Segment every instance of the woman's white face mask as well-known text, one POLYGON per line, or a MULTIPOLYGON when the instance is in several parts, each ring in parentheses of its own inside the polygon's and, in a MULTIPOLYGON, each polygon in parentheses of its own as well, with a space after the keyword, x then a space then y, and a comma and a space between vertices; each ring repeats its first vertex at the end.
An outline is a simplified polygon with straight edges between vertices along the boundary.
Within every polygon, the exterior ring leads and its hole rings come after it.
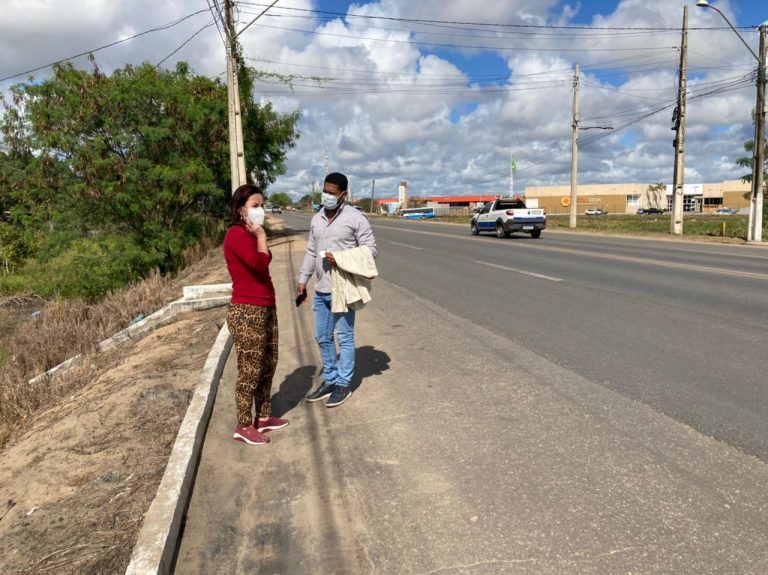
POLYGON ((253 225, 262 225, 264 221, 265 217, 265 212, 262 206, 255 208, 248 208, 247 213, 247 220, 253 225))

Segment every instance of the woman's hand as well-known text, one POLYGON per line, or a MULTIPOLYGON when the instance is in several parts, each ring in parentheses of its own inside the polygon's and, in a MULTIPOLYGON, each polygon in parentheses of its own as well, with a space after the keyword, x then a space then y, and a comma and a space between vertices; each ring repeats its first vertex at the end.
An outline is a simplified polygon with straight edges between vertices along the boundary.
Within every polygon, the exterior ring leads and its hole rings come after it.
POLYGON ((266 232, 262 226, 257 224, 253 224, 248 220, 246 219, 244 220, 246 228, 252 235, 258 239, 262 237, 266 238, 266 232))

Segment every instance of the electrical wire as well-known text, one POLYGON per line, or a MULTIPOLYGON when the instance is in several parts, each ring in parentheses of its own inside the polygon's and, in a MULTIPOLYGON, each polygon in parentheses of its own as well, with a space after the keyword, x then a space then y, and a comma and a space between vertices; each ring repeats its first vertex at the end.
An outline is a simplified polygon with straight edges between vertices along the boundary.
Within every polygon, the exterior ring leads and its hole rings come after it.
MULTIPOLYGON (((366 24, 365 30, 406 31, 415 35, 419 34, 431 36, 440 36, 493 39, 504 39, 499 37, 517 37, 523 39, 529 39, 533 36, 544 39, 552 37, 565 39, 572 38, 581 38, 586 39, 615 37, 620 36, 624 38, 646 38, 663 34, 678 34, 680 30, 654 31, 595 31, 591 28, 580 28, 568 30, 559 30, 551 32, 544 32, 540 30, 529 31, 515 30, 493 30, 491 35, 487 34, 490 30, 446 25, 416 23, 419 26, 449 30, 452 32, 436 32, 402 27, 398 28, 366 24), (478 32, 475 34, 457 34, 456 31, 471 32, 478 32)), ((337 18, 316 18, 309 16, 295 16, 276 13, 271 13, 269 17, 281 20, 290 19, 298 19, 329 22, 337 20, 337 18)), ((243 14, 256 14, 251 12, 243 11, 243 14)))
MULTIPOLYGON (((502 52, 513 51, 556 52, 582 52, 586 53, 597 52, 633 52, 647 49, 646 47, 628 48, 617 48, 613 47, 599 48, 567 48, 506 47, 458 44, 446 44, 434 42, 423 42, 412 40, 401 40, 389 38, 380 38, 342 34, 333 34, 319 31, 260 24, 261 28, 281 30, 295 32, 317 36, 327 36, 337 38, 360 40, 389 43, 426 46, 436 48, 466 49, 479 50, 502 51, 502 52)), ((665 48, 676 48, 673 46, 665 48)))
MULTIPOLYGON (((676 27, 597 27, 585 25, 546 25, 512 24, 460 21, 451 21, 430 19, 401 18, 393 17, 353 14, 329 11, 307 9, 291 7, 280 7, 285 10, 318 14, 326 14, 347 19, 352 18, 357 18, 416 23, 421 23, 447 25, 466 25, 486 27, 514 28, 550 29, 579 30, 577 29, 594 30, 631 31, 673 31, 679 33, 680 29, 676 27)), ((705 28, 689 27, 689 30, 729 30, 725 27, 705 28)), ((238 4, 259 7, 266 6, 263 4, 244 1, 239 1, 238 4)), ((755 27, 735 27, 742 30, 753 30, 755 27)))
POLYGON ((168 24, 147 30, 126 38, 112 42, 94 49, 88 50, 72 56, 58 60, 54 62, 21 72, 0 78, 0 82, 2 82, 38 71, 73 59, 97 52, 134 39, 150 33, 165 30, 171 28, 192 17, 208 11, 209 10, 203 9, 190 14, 168 24))
POLYGON ((164 58, 154 66, 155 69, 159 68, 161 64, 178 52, 187 44, 199 34, 206 29, 216 24, 216 22, 214 21, 205 25, 199 29, 188 38, 180 45, 164 58))
POLYGON ((227 41, 225 35, 225 31, 221 29, 226 27, 225 26, 224 18, 217 0, 206 0, 206 1, 213 16, 218 32, 223 43, 226 49, 227 41))

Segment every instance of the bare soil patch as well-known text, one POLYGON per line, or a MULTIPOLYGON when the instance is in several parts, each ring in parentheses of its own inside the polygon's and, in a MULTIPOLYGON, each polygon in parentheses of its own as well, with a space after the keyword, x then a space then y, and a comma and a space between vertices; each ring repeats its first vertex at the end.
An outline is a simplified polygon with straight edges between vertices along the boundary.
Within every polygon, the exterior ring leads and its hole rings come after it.
MULTIPOLYGON (((119 573, 125 570, 142 521, 158 487, 181 422, 207 356, 225 320, 226 306, 202 312, 190 312, 177 316, 176 321, 110 353, 94 358, 95 365, 81 366, 88 382, 26 421, 0 454, 0 573, 119 573)), ((180 275, 177 297, 181 297, 181 285, 224 283, 230 281, 219 248, 180 275)))

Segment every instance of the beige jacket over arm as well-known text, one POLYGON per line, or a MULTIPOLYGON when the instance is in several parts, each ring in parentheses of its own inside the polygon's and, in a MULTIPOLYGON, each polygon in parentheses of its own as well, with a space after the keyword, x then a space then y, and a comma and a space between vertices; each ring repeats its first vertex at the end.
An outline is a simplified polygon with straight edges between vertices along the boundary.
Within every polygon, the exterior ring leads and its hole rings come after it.
POLYGON ((349 309, 356 310, 360 309, 371 300, 371 280, 379 275, 371 250, 366 244, 358 247, 333 253, 337 266, 332 270, 332 295, 331 312, 336 313, 346 313, 349 309))

